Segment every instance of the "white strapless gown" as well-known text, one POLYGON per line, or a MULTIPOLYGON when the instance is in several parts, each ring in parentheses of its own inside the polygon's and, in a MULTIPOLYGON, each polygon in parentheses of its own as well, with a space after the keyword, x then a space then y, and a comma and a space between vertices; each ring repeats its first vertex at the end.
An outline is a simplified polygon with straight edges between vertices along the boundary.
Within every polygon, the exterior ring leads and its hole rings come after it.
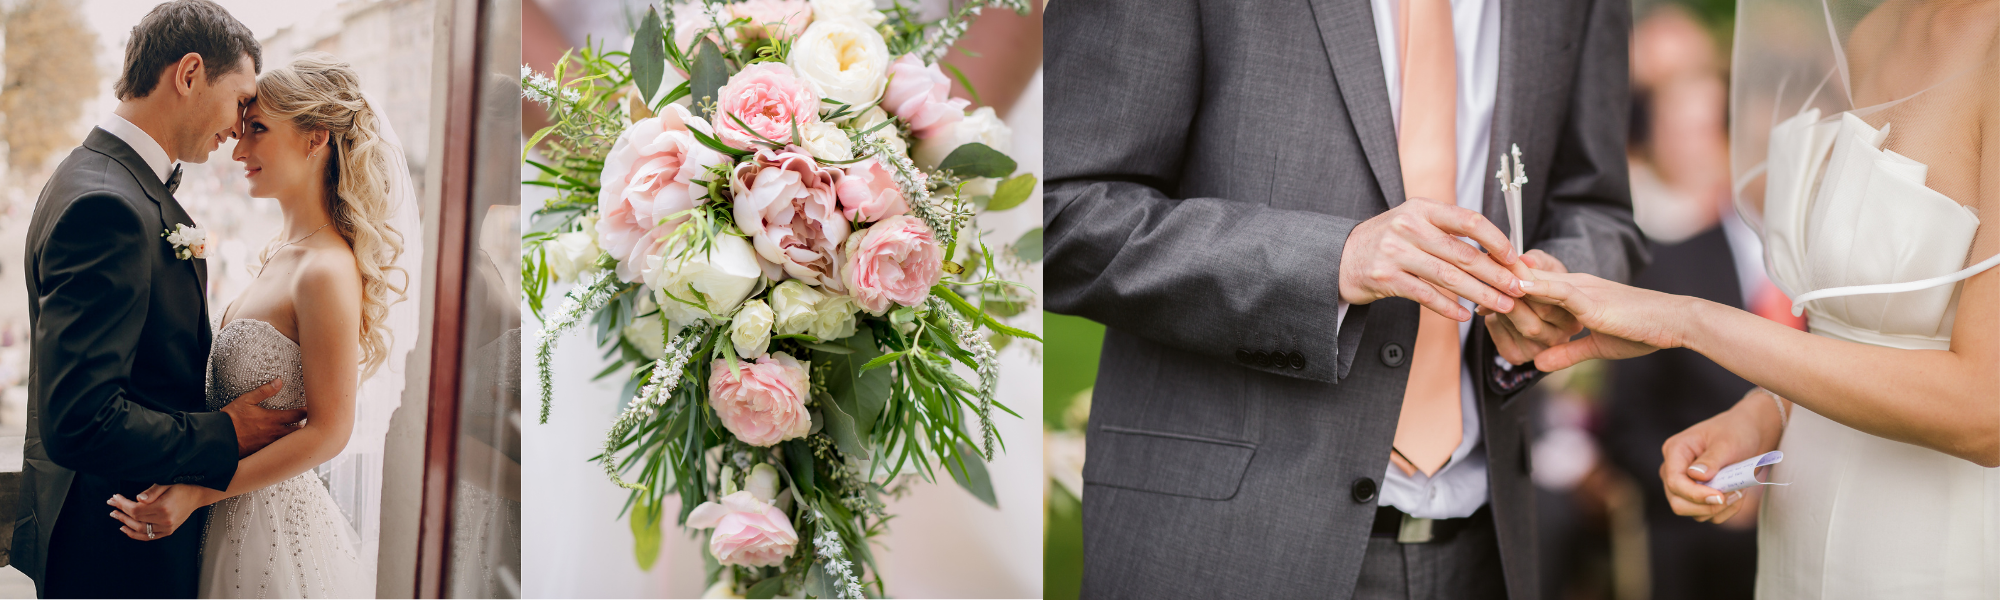
MULTIPOLYGON (((1761 599, 2000 599, 2000 471, 1924 448, 1862 433, 1797 405, 1782 438, 1783 462, 1773 467, 1769 480, 1791 485, 1766 487, 1759 527, 1757 596, 1761 599)), ((1764 216, 1766 257, 1772 279, 1796 297, 1809 291, 1840 287, 1911 282, 1977 270, 1967 267, 1968 253, 1979 222, 1975 212, 1924 185, 1927 166, 1880 147, 1886 135, 1848 113, 1825 121, 1812 109, 1778 125, 1771 135, 1764 216)), ((1806 309, 1813 334, 1849 341, 1903 349, 1948 349, 1959 286, 1955 280, 1911 292, 1830 297, 1808 301, 1806 309)))
MULTIPOLYGON (((199 592, 202 598, 374 598, 376 582, 360 559, 356 542, 358 538, 318 475, 309 471, 269 487, 219 502, 212 506, 203 545, 203 570, 199 592)), ((209 363, 207 403, 214 410, 278 376, 287 384, 279 394, 260 404, 269 409, 305 408, 302 365, 299 347, 266 322, 238 318, 216 334, 209 363)))

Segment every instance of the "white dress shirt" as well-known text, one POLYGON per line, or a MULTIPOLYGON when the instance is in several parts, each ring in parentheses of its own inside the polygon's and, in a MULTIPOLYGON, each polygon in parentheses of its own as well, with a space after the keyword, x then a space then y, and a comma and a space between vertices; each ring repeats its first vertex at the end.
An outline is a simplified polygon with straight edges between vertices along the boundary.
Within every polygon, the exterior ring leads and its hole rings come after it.
MULTIPOLYGON (((1451 0, 1457 71, 1457 206, 1482 212, 1492 121, 1497 93, 1499 17, 1498 0, 1451 0)), ((1472 369, 1461 364, 1462 439, 1449 461, 1435 475, 1427 476, 1420 471, 1407 475, 1392 464, 1387 465, 1377 505, 1394 507, 1412 516, 1426 518, 1460 518, 1470 516, 1488 501, 1487 459, 1481 440, 1480 418, 1474 392, 1472 369)), ((1399 0, 1371 0, 1375 25, 1393 117, 1400 129, 1400 64, 1397 52, 1399 0)), ((1336 327, 1342 326, 1349 304, 1337 302, 1336 327)), ((1480 318, 1460 324, 1461 344, 1480 318)), ((1470 311, 1475 304, 1462 298, 1460 303, 1470 311)))
POLYGON ((127 120, 113 113, 97 126, 122 140, 136 152, 155 173, 163 184, 168 180, 177 162, 172 160, 162 146, 149 134, 127 120))

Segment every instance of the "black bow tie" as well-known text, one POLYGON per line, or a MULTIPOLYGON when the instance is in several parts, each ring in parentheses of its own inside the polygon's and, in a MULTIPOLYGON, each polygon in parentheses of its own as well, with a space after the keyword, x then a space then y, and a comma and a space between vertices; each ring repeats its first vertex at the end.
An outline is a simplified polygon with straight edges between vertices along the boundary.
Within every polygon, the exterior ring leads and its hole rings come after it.
POLYGON ((165 186, 170 195, 176 192, 182 178, 182 170, 181 166, 177 164, 169 178, 165 183, 165 186))

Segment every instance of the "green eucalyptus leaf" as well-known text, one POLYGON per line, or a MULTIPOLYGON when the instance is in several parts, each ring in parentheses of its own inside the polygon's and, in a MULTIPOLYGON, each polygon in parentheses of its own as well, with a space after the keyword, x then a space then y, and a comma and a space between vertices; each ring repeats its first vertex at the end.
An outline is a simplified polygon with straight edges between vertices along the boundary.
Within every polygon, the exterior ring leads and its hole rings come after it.
POLYGON ((956 175, 962 178, 987 177, 1005 177, 1013 173, 1017 167, 1017 163, 1010 157, 982 143, 975 142, 962 145, 952 151, 939 165, 939 169, 952 171, 956 175))
POLYGON ((848 347, 834 343, 816 342, 804 342, 802 345, 816 352, 820 352, 839 355, 853 354, 854 350, 848 347))
POLYGON ((635 86, 641 95, 642 99, 650 101, 660 84, 666 67, 664 43, 661 21, 657 11, 650 7, 646 15, 641 21, 630 52, 630 66, 635 86))
POLYGON ((745 596, 747 600, 757 600, 773 598, 782 590, 783 576, 773 576, 760 581, 750 587, 747 591, 745 596))
POLYGON ((824 403, 822 412, 826 420, 826 431, 834 440, 838 448, 847 455, 865 460, 869 455, 867 448, 863 443, 854 418, 843 410, 838 401, 824 403))
POLYGON ((830 376, 827 382, 827 391, 846 414, 854 418, 857 434, 864 439, 872 434, 874 425, 886 404, 891 392, 891 372, 881 369, 869 370, 864 366, 881 355, 871 328, 860 328, 856 334, 838 342, 851 350, 850 354, 815 354, 815 360, 830 364, 830 376))
POLYGON ((1044 228, 1037 227, 1025 233, 1014 245, 1014 254, 1024 261, 1031 263, 1040 262, 1044 256, 1044 247, 1043 242, 1044 228))
POLYGON ((803 493, 810 493, 815 489, 814 472, 814 457, 809 446, 804 439, 792 439, 782 443, 788 470, 792 478, 793 484, 803 493))
POLYGON ((804 579, 804 589, 809 596, 817 598, 834 598, 839 595, 833 584, 833 578, 826 574, 823 562, 815 561, 804 579))
POLYGON ((948 457, 943 461, 952 478, 974 496, 991 507, 998 508, 997 498, 992 485, 989 474, 977 451, 968 444, 959 442, 957 452, 957 460, 948 457))
POLYGON ((725 55, 709 38, 703 38, 697 48, 694 63, 694 69, 690 76, 690 95, 695 103, 699 105, 706 100, 712 102, 718 101, 718 91, 727 81, 729 75, 725 55))
POLYGON ((639 567, 643 570, 650 570, 658 560, 662 539, 662 525, 659 506, 642 500, 634 504, 628 518, 634 538, 634 553, 639 567))
POLYGON ((999 183, 985 209, 994 212, 1007 210, 1017 206, 1027 200, 1031 196, 1037 182, 1036 176, 1031 173, 1024 173, 999 183))

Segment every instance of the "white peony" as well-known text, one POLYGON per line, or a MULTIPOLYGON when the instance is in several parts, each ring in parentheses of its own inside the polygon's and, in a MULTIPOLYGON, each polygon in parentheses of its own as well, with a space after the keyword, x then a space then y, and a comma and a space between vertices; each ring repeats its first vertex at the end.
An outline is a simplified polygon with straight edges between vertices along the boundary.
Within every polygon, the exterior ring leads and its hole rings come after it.
POLYGON ((821 292, 796 279, 791 279, 778 284, 769 295, 770 305, 774 312, 773 332, 778 335, 794 335, 807 333, 817 317, 817 305, 827 296, 821 292))
POLYGON ((820 96, 858 108, 875 102, 884 91, 890 58, 882 35, 867 25, 851 20, 814 21, 793 43, 787 62, 794 74, 820 96))
POLYGON ((774 314, 772 310, 764 301, 755 299, 745 302, 735 315, 731 323, 730 334, 736 353, 745 360, 753 360, 767 351, 771 337, 774 314))
POLYGON ((851 297, 844 295, 833 295, 825 298, 815 308, 815 318, 807 334, 824 341, 838 340, 854 335, 857 327, 855 316, 858 307, 851 297))
POLYGON ((853 159, 852 141, 846 132, 836 125, 821 121, 800 126, 800 134, 803 139, 801 144, 813 157, 828 161, 847 161, 853 159))
POLYGON ((684 257, 676 256, 685 242, 679 240, 648 256, 643 278, 648 288, 654 291, 654 299, 663 314, 676 329, 703 318, 718 320, 734 313, 738 307, 756 288, 763 275, 751 243, 741 238, 728 235, 716 235, 708 252, 696 252, 684 257), (690 303, 705 303, 707 312, 690 303))
MULTIPOLYGON (((980 107, 958 122, 944 127, 937 135, 919 141, 911 158, 923 169, 934 169, 957 148, 968 143, 982 143, 1001 153, 1010 153, 1012 144, 1012 132, 1010 127, 1000 119, 991 107, 980 107)), ((977 178, 968 181, 963 193, 968 197, 991 194, 998 182, 991 178, 977 178)))
POLYGON ((875 130, 877 125, 889 120, 887 113, 879 107, 872 107, 853 119, 855 131, 867 131, 874 130, 869 136, 880 140, 898 155, 909 156, 909 150, 897 127, 892 123, 875 130))
POLYGON ((547 261, 557 280, 574 281, 578 276, 598 272, 597 259, 603 253, 596 243, 593 226, 586 226, 584 231, 575 231, 561 234, 543 246, 547 255, 547 261))
POLYGON ((873 0, 810 0, 815 20, 820 21, 842 20, 843 19, 856 21, 867 27, 872 28, 879 25, 886 19, 886 15, 876 9, 873 0))
POLYGON ((178 257, 184 260, 191 259, 206 259, 209 246, 208 235, 204 229, 184 224, 178 224, 176 229, 168 231, 162 234, 174 248, 178 257))

